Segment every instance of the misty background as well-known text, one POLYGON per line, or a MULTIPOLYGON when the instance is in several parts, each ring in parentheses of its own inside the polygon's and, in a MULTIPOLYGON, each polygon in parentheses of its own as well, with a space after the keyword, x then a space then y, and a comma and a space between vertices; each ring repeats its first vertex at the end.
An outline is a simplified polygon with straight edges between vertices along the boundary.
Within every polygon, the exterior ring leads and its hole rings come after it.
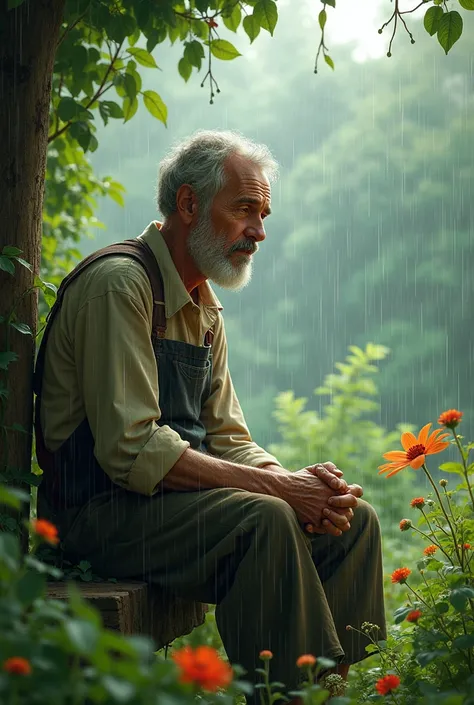
POLYGON ((416 40, 414 47, 402 29, 397 32, 390 60, 385 55, 392 29, 379 36, 377 29, 393 10, 388 2, 357 2, 339 0, 335 12, 328 6, 327 43, 336 71, 321 63, 317 77, 312 71, 319 38, 317 1, 306 2, 278 2, 280 17, 273 39, 263 31, 252 47, 245 33, 232 34, 221 24, 218 29, 221 37, 232 41, 243 55, 231 62, 214 62, 214 70, 221 92, 210 106, 208 86, 199 88, 207 67, 184 84, 176 69, 183 47, 159 44, 153 53, 162 71, 140 68, 144 88, 158 91, 169 108, 167 129, 141 106, 131 123, 115 121, 98 128, 99 149, 90 157, 96 174, 120 181, 126 189, 124 209, 109 199, 100 202, 97 215, 106 228, 93 230, 93 239, 82 239, 77 247, 83 255, 115 241, 138 236, 153 219, 159 219, 154 196, 158 164, 173 142, 198 129, 235 129, 268 145, 281 165, 280 180, 273 186, 272 215, 267 221, 267 237, 255 259, 253 280, 239 294, 214 287, 223 304, 232 377, 254 439, 264 446, 279 439, 273 413, 275 396, 286 389, 308 399, 308 408, 317 410, 328 401, 312 393, 353 344, 364 347, 368 341, 390 347, 390 356, 379 364, 380 411, 371 417, 389 430, 402 421, 420 427, 451 406, 465 411, 460 433, 472 437, 473 284, 472 199, 474 117, 473 106, 474 23, 466 19, 462 38, 446 57, 435 37, 430 39, 416 15, 407 16, 416 40))

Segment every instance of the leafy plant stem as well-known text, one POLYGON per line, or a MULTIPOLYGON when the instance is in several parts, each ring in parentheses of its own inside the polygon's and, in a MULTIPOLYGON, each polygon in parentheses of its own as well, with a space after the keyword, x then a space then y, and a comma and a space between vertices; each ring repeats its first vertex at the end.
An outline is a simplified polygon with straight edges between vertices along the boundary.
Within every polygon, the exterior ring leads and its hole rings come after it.
POLYGON ((464 473, 464 478, 465 478, 469 493, 473 510, 474 510, 474 497, 471 485, 469 481, 468 472, 467 460, 466 455, 463 449, 458 436, 455 429, 451 429, 457 446, 461 456, 464 473))
POLYGON ((457 542, 456 533, 444 506, 442 499, 437 487, 430 474, 425 464, 423 464, 422 467, 426 475, 434 490, 438 500, 441 509, 447 522, 451 532, 453 539, 455 550, 459 561, 459 565, 463 568, 463 563, 461 554, 460 554, 457 542))

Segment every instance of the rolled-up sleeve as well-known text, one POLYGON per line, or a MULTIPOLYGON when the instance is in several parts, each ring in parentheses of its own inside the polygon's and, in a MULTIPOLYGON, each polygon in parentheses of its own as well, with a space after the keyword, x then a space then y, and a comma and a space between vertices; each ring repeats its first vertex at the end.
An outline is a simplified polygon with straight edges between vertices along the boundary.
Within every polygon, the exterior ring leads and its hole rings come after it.
POLYGON ((86 302, 79 311, 75 325, 74 348, 80 390, 84 401, 85 411, 95 443, 94 453, 99 464, 114 483, 129 490, 150 496, 157 491, 159 483, 190 445, 168 426, 159 426, 160 410, 157 366, 151 341, 152 299, 148 283, 131 277, 129 269, 119 286, 86 302))
POLYGON ((253 441, 247 425, 233 385, 228 365, 228 351, 223 319, 219 313, 214 329, 213 352, 213 368, 211 393, 203 407, 201 417, 206 429, 206 443, 207 449, 211 454, 232 462, 254 467, 258 467, 268 464, 280 465, 276 458, 270 454, 253 441))

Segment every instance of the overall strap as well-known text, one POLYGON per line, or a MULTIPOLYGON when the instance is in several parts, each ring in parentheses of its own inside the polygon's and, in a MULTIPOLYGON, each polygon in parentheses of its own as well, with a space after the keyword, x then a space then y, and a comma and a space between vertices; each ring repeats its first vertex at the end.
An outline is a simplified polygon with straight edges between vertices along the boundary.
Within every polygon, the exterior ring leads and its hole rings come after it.
POLYGON ((47 342, 53 321, 61 307, 65 292, 68 286, 92 263, 107 256, 116 255, 123 255, 131 257, 141 263, 147 274, 151 285, 153 301, 152 334, 161 338, 165 337, 166 329, 166 323, 163 280, 155 257, 150 247, 144 241, 137 239, 130 239, 103 248, 93 253, 80 262, 63 280, 58 290, 56 300, 47 317, 47 323, 40 346, 37 357, 33 383, 34 391, 38 397, 41 393, 45 352, 47 342))

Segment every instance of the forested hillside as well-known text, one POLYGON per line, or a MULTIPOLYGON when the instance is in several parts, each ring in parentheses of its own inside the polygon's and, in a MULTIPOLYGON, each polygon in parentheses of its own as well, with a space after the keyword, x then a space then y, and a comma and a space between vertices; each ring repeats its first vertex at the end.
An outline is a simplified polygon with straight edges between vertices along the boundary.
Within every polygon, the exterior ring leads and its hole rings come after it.
POLYGON ((282 165, 281 182, 274 188, 272 217, 268 222, 267 238, 255 262, 255 275, 249 287, 239 294, 218 291, 224 306, 234 380, 255 437, 264 443, 276 439, 272 400, 277 392, 292 388, 297 395, 308 396, 313 409, 323 402, 311 392, 345 355, 349 344, 381 343, 392 349, 388 360, 381 364, 381 423, 390 428, 402 420, 420 425, 435 417, 439 409, 457 406, 466 410, 466 436, 474 407, 472 396, 472 191, 474 119, 471 48, 474 32, 466 23, 464 39, 447 58, 419 25, 416 48, 402 35, 392 58, 353 64, 349 47, 335 48, 336 70, 311 74, 316 29, 306 21, 305 10, 283 5, 275 43, 266 37, 248 51, 246 35, 235 37, 236 46, 246 47, 245 55, 217 70, 221 92, 212 106, 195 76, 184 90, 175 66, 180 54, 161 45, 155 56, 162 72, 142 69, 144 87, 158 85, 169 110, 167 130, 142 109, 130 124, 111 123, 92 160, 97 176, 109 174, 126 187, 123 209, 107 199, 98 210, 106 229, 96 231, 94 241, 80 240, 79 250, 84 253, 110 242, 139 234, 156 215, 154 185, 158 162, 172 141, 198 128, 232 128, 268 143, 282 165))

